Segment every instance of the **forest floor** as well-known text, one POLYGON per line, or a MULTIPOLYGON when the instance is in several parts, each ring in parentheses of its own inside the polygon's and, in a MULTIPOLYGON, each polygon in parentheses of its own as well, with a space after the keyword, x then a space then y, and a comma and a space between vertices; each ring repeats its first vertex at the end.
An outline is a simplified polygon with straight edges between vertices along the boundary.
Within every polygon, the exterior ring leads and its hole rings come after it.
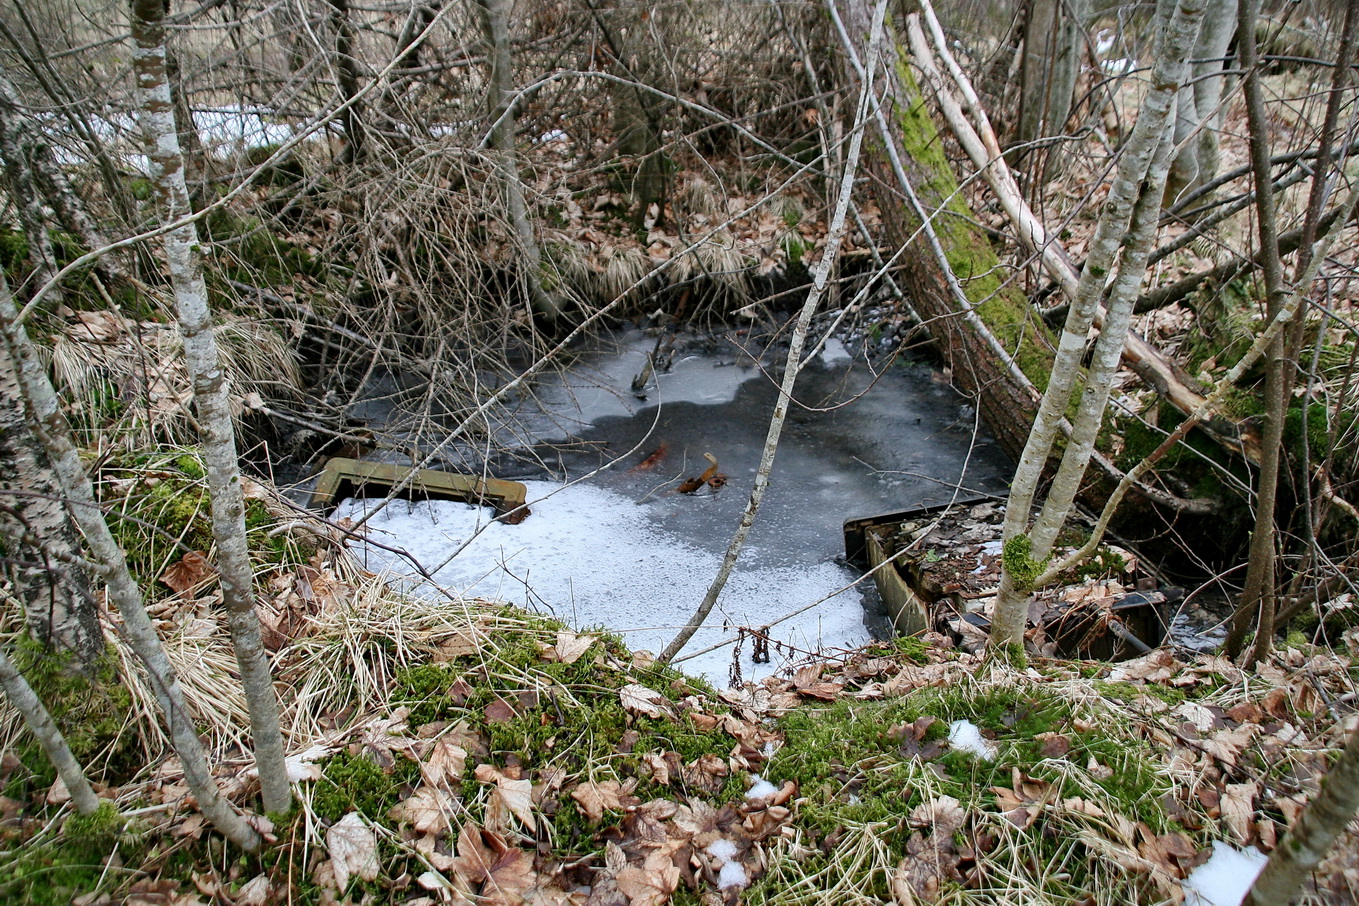
MULTIPOLYGON (((104 768, 100 794, 120 807, 124 818, 91 826, 68 820, 65 792, 10 721, 2 774, 0 893, 9 902, 98 904, 443 903, 514 904, 1076 902, 1098 904, 1219 901, 1223 881, 1193 874, 1211 855, 1252 866, 1251 846, 1267 854, 1297 817, 1354 721, 1354 663, 1295 639, 1253 673, 1220 658, 1161 649, 1122 664, 1037 658, 1023 671, 989 662, 938 635, 879 643, 849 654, 807 659, 782 675, 721 691, 630 651, 606 632, 582 632, 495 603, 460 599, 413 600, 356 566, 334 531, 290 512, 264 488, 250 489, 275 515, 261 530, 278 530, 297 554, 261 567, 261 614, 275 665, 297 801, 294 811, 267 821, 269 846, 258 856, 226 851, 198 814, 151 712, 147 690, 134 681, 106 736, 89 742, 91 766, 104 768), (153 766, 117 776, 125 763, 153 766)), ((248 809, 257 788, 240 743, 244 716, 214 576, 191 556, 166 567, 154 611, 231 798, 248 809)), ((1313 880, 1310 902, 1352 902, 1359 893, 1359 841, 1353 831, 1313 880)), ((67 698, 66 720, 89 720, 94 703, 67 698)), ((1359 631, 1342 640, 1353 652, 1359 631)))

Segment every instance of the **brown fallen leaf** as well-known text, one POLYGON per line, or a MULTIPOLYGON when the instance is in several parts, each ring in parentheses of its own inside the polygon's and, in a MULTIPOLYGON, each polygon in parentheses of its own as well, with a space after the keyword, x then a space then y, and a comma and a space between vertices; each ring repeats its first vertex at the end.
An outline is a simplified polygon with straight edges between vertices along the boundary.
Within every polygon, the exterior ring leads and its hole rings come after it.
POLYGON ((635 466, 633 467, 632 471, 636 472, 652 470, 662 462, 668 453, 668 445, 665 443, 660 443, 656 449, 635 466))
POLYGON ((627 710, 655 718, 659 718, 673 714, 673 705, 665 696, 653 689, 635 683, 623 686, 619 691, 621 703, 627 710))
POLYGON ((605 811, 621 810, 638 802, 637 798, 630 795, 631 787, 615 781, 609 781, 581 783, 571 791, 571 798, 577 802, 583 814, 593 823, 601 820, 605 811))
POLYGON ((706 485, 716 490, 724 486, 729 478, 719 472, 716 458, 711 453, 704 453, 703 457, 711 464, 698 478, 688 478, 677 487, 677 493, 692 494, 706 485))
POLYGON ((365 880, 376 880, 380 869, 378 859, 376 834, 357 813, 351 812, 326 831, 326 844, 331 857, 337 890, 344 893, 352 876, 365 880))
POLYGON ((536 830, 536 822, 533 810, 532 793, 532 782, 527 779, 511 778, 490 765, 484 764, 477 767, 475 773, 476 779, 482 782, 496 784, 488 803, 487 829, 508 831, 508 823, 503 816, 511 813, 531 832, 536 830), (492 813, 496 813, 496 820, 492 821, 492 813))
POLYGON ((454 741, 453 736, 445 736, 436 741, 427 761, 423 762, 419 767, 423 781, 433 787, 450 788, 461 783, 465 769, 468 751, 454 741))
POLYGON ((161 576, 160 581, 178 594, 182 594, 196 587, 216 574, 214 569, 203 553, 199 551, 190 551, 174 564, 167 568, 161 576))
POLYGON ((524 901, 524 893, 534 886, 535 879, 531 859, 521 850, 508 846, 499 835, 484 832, 469 822, 462 825, 457 844, 457 857, 453 860, 452 870, 476 892, 478 906, 518 906, 524 901))
POLYGON ((567 630, 562 630, 557 633, 556 644, 547 648, 543 653, 543 659, 549 662, 557 662, 567 664, 573 664, 589 650, 596 640, 597 636, 589 635, 578 635, 567 630))
POLYGON ((401 801, 389 811, 389 817, 396 821, 405 823, 422 835, 439 836, 452 830, 451 819, 457 807, 457 797, 447 790, 428 786, 421 786, 412 795, 401 801))

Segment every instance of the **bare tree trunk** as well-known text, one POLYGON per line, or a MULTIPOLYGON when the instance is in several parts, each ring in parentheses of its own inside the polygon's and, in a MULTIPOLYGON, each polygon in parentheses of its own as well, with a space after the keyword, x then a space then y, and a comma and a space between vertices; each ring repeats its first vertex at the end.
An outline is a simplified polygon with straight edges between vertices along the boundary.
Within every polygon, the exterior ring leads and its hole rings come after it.
POLYGON ((488 49, 491 88, 490 99, 492 124, 490 140, 502 184, 506 207, 516 239, 520 277, 533 310, 544 317, 554 320, 561 314, 559 303, 548 295, 543 288, 541 254, 528 213, 522 182, 519 175, 515 146, 515 97, 509 35, 510 0, 478 0, 482 10, 485 39, 488 49))
POLYGON ((0 648, 0 685, 11 702, 23 718, 27 727, 43 748, 71 796, 72 803, 80 814, 88 815, 98 810, 100 801, 91 787, 82 767, 74 756, 55 722, 36 694, 2 648, 0 648))
POLYGON ((100 569, 109 603, 120 613, 128 642, 145 667, 185 773, 185 779, 202 812, 225 837, 246 850, 256 850, 262 838, 223 797, 209 767, 205 751, 175 673, 161 645, 139 589, 129 571, 124 554, 113 537, 102 514, 53 387, 23 326, 18 321, 18 312, 6 281, 0 272, 0 325, 9 355, 17 367, 20 387, 33 420, 33 427, 48 456, 72 515, 100 569))
MULTIPOLYGON (((32 286, 39 287, 48 284, 58 269, 54 249, 34 177, 28 138, 41 133, 41 127, 26 116, 15 95, 0 82, 0 157, 3 161, 8 193, 16 208, 28 245, 28 254, 32 270, 32 286)), ((55 287, 51 294, 53 307, 61 302, 60 287, 55 287)))
POLYGON ((1173 134, 1178 151, 1173 162, 1165 194, 1165 206, 1170 207, 1185 192, 1192 191, 1216 176, 1219 160, 1219 138, 1224 112, 1219 106, 1226 82, 1224 58, 1236 28, 1237 0, 1209 0, 1194 53, 1192 68, 1193 82, 1181 88, 1177 103, 1173 134))
POLYGON ((1345 748, 1322 780, 1320 789, 1301 814, 1282 842, 1277 846, 1241 906, 1287 906, 1324 857, 1359 809, 1359 728, 1349 735, 1345 748))
POLYGON ((1089 0, 1029 0, 1026 4, 1020 77, 1021 82, 1018 126, 1015 138, 1017 146, 1011 159, 1029 173, 1033 184, 1050 177, 1063 157, 1055 148, 1041 149, 1033 145, 1063 132, 1071 113, 1078 78, 1086 44, 1085 24, 1089 14, 1089 0))
POLYGON ((0 534, 13 565, 14 591, 24 607, 29 632, 40 642, 71 653, 78 667, 91 667, 104 653, 104 641, 98 613, 88 592, 85 572, 73 565, 78 559, 79 540, 64 507, 58 482, 32 434, 20 390, 15 364, 6 350, 0 347, 0 487, 6 498, 0 501, 0 534))
MULTIPOLYGON (((1253 617, 1258 617, 1255 642, 1246 663, 1249 667, 1268 655, 1274 630, 1276 571, 1276 502, 1287 397, 1284 382, 1284 338, 1282 333, 1274 338, 1267 353, 1261 457, 1256 490, 1255 520, 1249 547, 1249 559, 1242 599, 1234 615, 1224 650, 1230 658, 1241 654, 1253 617)), ((1244 86, 1249 127, 1249 149, 1256 187, 1255 201, 1268 317, 1275 318, 1284 305, 1286 291, 1279 248, 1274 194, 1267 190, 1270 178, 1268 121, 1261 88, 1255 34, 1258 0, 1241 0, 1238 30, 1243 37, 1238 50, 1245 71, 1244 86)))
POLYGON ((1136 126, 1124 150, 1065 325, 1042 403, 1016 468, 1006 512, 1002 579, 993 614, 991 645, 1014 656, 1022 654, 1029 599, 1067 517, 1092 452, 1112 380, 1130 324, 1132 309, 1154 238, 1169 160, 1168 123, 1178 89, 1188 75, 1188 62, 1204 9, 1204 0, 1161 0, 1156 18, 1161 24, 1149 92, 1142 104, 1136 126), (1071 435, 1042 511, 1029 529, 1030 512, 1058 434, 1060 422, 1077 387, 1088 332, 1107 290, 1106 313, 1071 435), (1117 276, 1111 284, 1108 279, 1117 262, 1117 276))
MULTIPOLYGON (((204 453, 223 598, 251 721, 251 730, 266 812, 285 812, 291 803, 291 790, 286 771, 277 700, 254 606, 253 574, 248 551, 242 489, 227 387, 215 342, 196 228, 190 223, 166 234, 164 241, 204 453)), ((132 34, 137 45, 136 68, 141 99, 141 123, 163 223, 171 223, 191 213, 166 73, 162 0, 133 0, 132 34)))
MULTIPOLYGON (((333 10, 332 20, 335 33, 335 63, 338 73, 339 87, 344 100, 348 101, 357 96, 359 80, 358 63, 353 51, 354 39, 349 0, 328 0, 333 10)), ((362 160, 365 148, 366 135, 363 123, 363 112, 359 104, 353 103, 344 109, 342 122, 345 135, 345 145, 340 161, 345 164, 355 164, 362 160)))

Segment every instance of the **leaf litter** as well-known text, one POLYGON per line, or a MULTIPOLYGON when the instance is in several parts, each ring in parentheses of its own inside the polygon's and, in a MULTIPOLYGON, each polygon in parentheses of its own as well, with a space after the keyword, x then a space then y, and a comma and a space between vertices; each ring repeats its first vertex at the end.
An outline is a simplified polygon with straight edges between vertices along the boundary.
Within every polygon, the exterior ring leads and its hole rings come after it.
MULTIPOLYGON (((169 860, 143 848, 136 886, 113 873, 104 895, 149 903, 153 884, 160 902, 288 902, 309 889, 324 903, 442 903, 661 904, 683 895, 706 902, 995 902, 995 897, 1108 903, 1161 901, 1219 902, 1187 880, 1217 852, 1270 852, 1301 812, 1354 720, 1350 669, 1339 654, 1288 647, 1251 675, 1220 658, 1160 650, 1124 663, 1041 661, 1023 673, 990 665, 937 636, 811 659, 788 672, 721 692, 631 653, 607 633, 579 633, 498 604, 460 599, 412 601, 332 552, 260 577, 268 608, 307 608, 275 655, 293 778, 303 803, 297 815, 273 831, 283 858, 248 858, 214 875, 206 827, 189 805, 177 763, 168 759, 137 782, 103 792, 127 808, 161 802, 140 821, 139 840, 170 840, 188 859, 169 860), (362 786, 337 766, 370 764, 362 786), (995 749, 993 762, 966 752, 977 740, 995 749), (977 738, 963 743, 949 729, 966 724, 977 738)), ((183 669, 229 795, 248 808, 257 786, 237 743, 228 636, 216 619, 183 669)), ((1359 886, 1353 830, 1310 882, 1319 898, 1352 899, 1359 886)), ((12 810, 52 808, 45 788, 12 810)), ((196 601, 180 598, 180 611, 198 613, 196 601)))

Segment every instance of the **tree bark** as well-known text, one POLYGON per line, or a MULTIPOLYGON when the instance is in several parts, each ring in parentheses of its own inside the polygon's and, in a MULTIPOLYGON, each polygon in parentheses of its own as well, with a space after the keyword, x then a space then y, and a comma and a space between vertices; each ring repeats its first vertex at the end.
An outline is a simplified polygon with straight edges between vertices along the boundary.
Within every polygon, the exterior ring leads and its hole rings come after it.
POLYGON ((70 652, 79 668, 91 667, 102 655, 105 647, 98 613, 89 594, 85 572, 75 566, 81 546, 61 498, 60 489, 44 452, 39 448, 29 426, 15 364, 5 349, 0 345, 0 486, 6 497, 0 501, 0 532, 11 564, 15 594, 22 603, 30 633, 42 644, 70 652))
POLYGON ((520 276, 533 311, 553 321, 561 314, 560 305, 545 292, 542 283, 542 263, 541 254, 528 213, 522 182, 519 175, 516 152, 515 97, 509 35, 509 17, 511 0, 478 0, 482 10, 484 34, 488 50, 491 89, 490 98, 492 127, 490 133, 490 142, 502 185, 502 191, 516 241, 520 276))
POLYGON ((1144 276, 1159 216, 1159 204, 1169 164, 1168 122, 1178 90, 1188 75, 1188 61, 1204 10, 1203 0, 1161 0, 1156 17, 1160 28, 1150 84, 1134 130, 1122 154, 1061 339, 1039 411, 1017 465, 1006 510, 1002 580, 992 619, 991 646, 1014 653, 1022 651, 1029 598, 1050 554, 1057 535, 1068 516, 1102 422, 1109 389, 1130 325, 1133 304, 1144 276), (1075 424, 1044 506, 1030 531, 1030 513, 1058 435, 1059 425, 1079 384, 1086 337, 1107 291, 1107 312, 1081 396, 1075 424), (1117 277, 1109 282, 1116 265, 1117 277))
MULTIPOLYGON (((1240 656, 1253 617, 1257 617, 1257 633, 1246 665, 1251 666, 1269 654, 1274 628, 1276 568, 1276 534, 1275 509, 1282 452, 1282 440, 1287 402, 1283 356, 1285 339, 1281 333, 1272 341, 1267 354, 1264 399, 1265 407, 1261 446, 1262 451, 1256 489, 1255 520, 1249 547, 1249 560, 1241 602, 1234 615, 1224 651, 1232 658, 1240 656)), ((1274 195, 1269 190, 1269 127, 1261 89, 1255 35, 1258 0, 1240 0, 1238 32, 1243 36, 1238 52, 1245 72, 1244 84, 1249 132, 1249 149, 1255 178, 1257 222, 1268 317, 1275 319, 1284 306, 1286 289, 1279 246, 1274 195)))
POLYGON ((1058 149, 1034 147, 1044 140, 1062 133, 1070 116, 1086 42, 1085 21, 1089 14, 1089 0, 1029 0, 1026 4, 1020 72, 1020 98, 1018 124, 1011 160, 1028 172, 1033 183, 1048 178, 1058 170, 1063 155, 1051 152, 1058 149))
POLYGON ((1316 796, 1311 800, 1285 838, 1276 848, 1243 901, 1242 906, 1286 906, 1324 858, 1334 842, 1359 810, 1359 728, 1350 735, 1338 759, 1329 769, 1316 796))
POLYGON ((1209 0, 1194 53, 1192 68, 1192 83, 1182 87, 1177 100, 1173 134, 1178 150, 1173 161, 1165 195, 1165 206, 1169 207, 1186 192, 1192 191, 1216 176, 1219 162, 1219 138, 1224 112, 1219 106, 1226 82, 1224 58, 1236 28, 1237 0, 1209 0))
POLYGON ((46 452, 74 520, 103 575, 108 602, 121 614, 127 642, 145 667, 185 773, 186 782, 199 804, 200 810, 225 837, 248 851, 258 849, 262 838, 223 797, 212 773, 177 677, 161 645, 139 589, 129 571, 124 554, 110 532, 46 371, 18 318, 18 312, 6 281, 0 272, 0 325, 9 356, 17 367, 20 388, 33 421, 32 426, 46 452))
MULTIPOLYGON (((250 716, 252 735, 266 812, 285 812, 291 803, 276 696, 254 606, 253 574, 248 551, 242 488, 227 386, 215 341, 196 228, 192 223, 165 234, 164 240, 205 459, 220 580, 226 612, 250 716)), ((133 0, 132 34, 137 46, 135 64, 141 101, 140 117, 162 222, 169 224, 191 213, 166 70, 162 0, 133 0)))

